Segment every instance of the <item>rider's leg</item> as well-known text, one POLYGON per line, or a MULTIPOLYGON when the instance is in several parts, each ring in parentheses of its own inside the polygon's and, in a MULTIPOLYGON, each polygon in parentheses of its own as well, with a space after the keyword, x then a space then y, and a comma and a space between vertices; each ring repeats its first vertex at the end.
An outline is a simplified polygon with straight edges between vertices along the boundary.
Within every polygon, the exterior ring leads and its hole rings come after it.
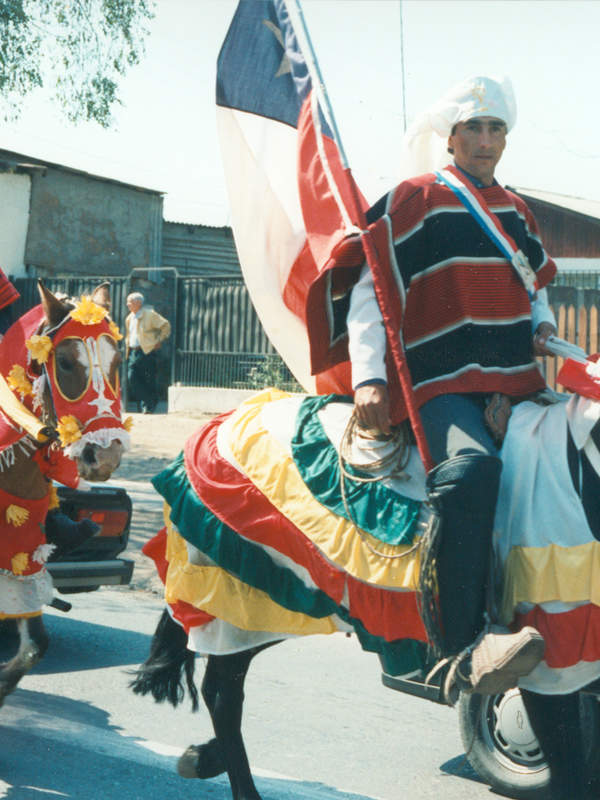
POLYGON ((477 454, 456 456, 441 463, 431 471, 428 477, 428 495, 441 515, 441 528, 437 564, 439 599, 445 653, 455 655, 472 643, 485 626, 486 594, 490 570, 493 523, 501 466, 500 459, 490 455, 477 454))
MULTIPOLYGON (((433 458, 438 464, 429 474, 427 483, 430 500, 438 508, 441 518, 440 540, 437 563, 440 610, 444 632, 445 655, 452 656, 471 646, 484 628, 486 591, 490 571, 493 526, 501 468, 497 448, 484 423, 484 399, 479 395, 445 395, 428 402, 421 408, 421 417, 433 458)), ((469 681, 470 688, 487 693, 504 690, 515 684, 518 676, 528 673, 543 656, 543 640, 532 628, 517 634, 487 634, 473 653, 473 677, 469 659, 465 659, 460 672, 469 681)))
POLYGON ((493 525, 501 468, 498 450, 484 422, 484 399, 479 395, 444 395, 433 399, 421 407, 421 418, 432 456, 437 465, 430 473, 427 480, 428 495, 441 515, 441 531, 437 565, 440 606, 444 632, 446 654, 456 654, 472 642, 484 627, 485 594, 490 565, 493 525))

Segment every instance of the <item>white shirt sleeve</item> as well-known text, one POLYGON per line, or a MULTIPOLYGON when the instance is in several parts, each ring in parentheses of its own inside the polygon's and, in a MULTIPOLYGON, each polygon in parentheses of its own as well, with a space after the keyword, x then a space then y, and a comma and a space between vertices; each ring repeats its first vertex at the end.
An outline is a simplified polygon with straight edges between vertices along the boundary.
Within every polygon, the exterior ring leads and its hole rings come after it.
POLYGON ((533 333, 535 333, 539 325, 543 322, 548 322, 556 328, 558 327, 555 317, 548 303, 547 290, 544 288, 537 291, 536 298, 531 304, 532 326, 533 333))
POLYGON ((349 339, 349 353, 352 371, 352 384, 353 388, 362 383, 373 380, 387 381, 385 361, 386 347, 386 335, 383 321, 375 294, 372 276, 369 266, 364 264, 359 280, 352 289, 347 320, 349 339))

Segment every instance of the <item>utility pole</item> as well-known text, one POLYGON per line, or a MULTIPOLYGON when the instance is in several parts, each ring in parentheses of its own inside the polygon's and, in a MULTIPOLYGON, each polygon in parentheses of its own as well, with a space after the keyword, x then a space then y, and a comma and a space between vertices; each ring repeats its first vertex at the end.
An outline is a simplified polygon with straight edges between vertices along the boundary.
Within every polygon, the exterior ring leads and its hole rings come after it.
POLYGON ((403 130, 405 134, 407 128, 406 105, 405 65, 404 62, 404 40, 403 17, 403 0, 399 0, 400 28, 400 42, 401 64, 402 95, 403 130))

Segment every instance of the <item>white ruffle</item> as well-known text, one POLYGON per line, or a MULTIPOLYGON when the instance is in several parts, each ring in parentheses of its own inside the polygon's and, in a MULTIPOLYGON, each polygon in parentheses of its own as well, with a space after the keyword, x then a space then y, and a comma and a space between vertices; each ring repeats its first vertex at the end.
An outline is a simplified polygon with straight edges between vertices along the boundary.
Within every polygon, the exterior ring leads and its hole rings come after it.
POLYGON ((0 605, 3 617, 20 617, 37 613, 41 611, 44 605, 51 603, 54 593, 52 578, 49 572, 44 568, 38 572, 25 576, 17 576, 12 574, 0 573, 0 605))
POLYGON ((64 448, 65 455, 73 459, 79 458, 87 444, 96 445, 102 448, 108 448, 114 440, 118 440, 122 443, 124 452, 131 448, 130 434, 122 428, 103 428, 98 430, 88 432, 83 434, 81 438, 64 448))
POLYGON ((33 553, 32 556, 32 560, 37 563, 42 564, 46 563, 49 557, 56 548, 56 545, 52 544, 44 543, 46 544, 39 545, 33 553))
POLYGON ((46 386, 46 373, 42 372, 40 376, 34 379, 32 386, 33 390, 33 408, 34 412, 44 407, 44 394, 46 386))

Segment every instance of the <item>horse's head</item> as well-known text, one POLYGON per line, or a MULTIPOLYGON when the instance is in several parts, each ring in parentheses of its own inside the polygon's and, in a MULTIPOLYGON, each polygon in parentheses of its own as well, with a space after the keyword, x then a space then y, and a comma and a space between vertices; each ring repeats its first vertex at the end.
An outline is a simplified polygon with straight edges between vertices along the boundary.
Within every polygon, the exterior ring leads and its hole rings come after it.
POLYGON ((120 355, 117 342, 121 337, 116 326, 109 318, 110 300, 108 284, 101 284, 91 295, 76 302, 57 297, 39 283, 43 319, 35 334, 26 341, 29 374, 37 376, 33 383, 35 397, 46 422, 57 430, 60 442, 66 454, 75 460, 81 477, 91 481, 105 481, 119 465, 123 450, 129 443, 129 436, 121 419, 119 375, 120 355))

